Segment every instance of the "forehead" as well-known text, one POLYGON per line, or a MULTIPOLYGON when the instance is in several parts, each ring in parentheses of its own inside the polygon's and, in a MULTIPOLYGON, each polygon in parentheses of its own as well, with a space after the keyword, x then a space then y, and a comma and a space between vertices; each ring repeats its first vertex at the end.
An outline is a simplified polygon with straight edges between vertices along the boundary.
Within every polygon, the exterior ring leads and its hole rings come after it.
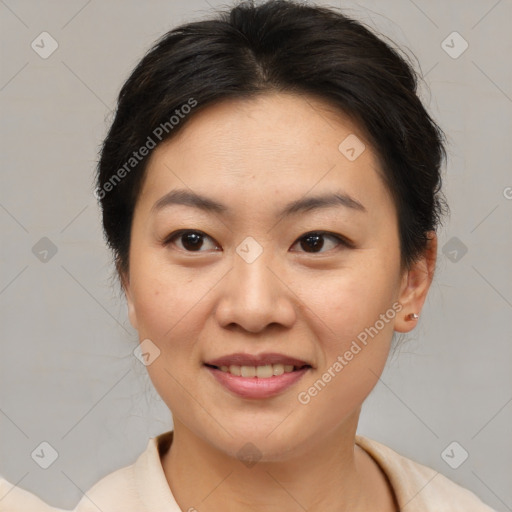
MULTIPOLYGON (((285 161, 285 156, 295 153, 305 159, 309 153, 317 160, 321 153, 325 153, 324 159, 328 159, 330 155, 341 156, 338 147, 340 142, 350 134, 356 135, 361 141, 365 138, 360 129, 350 118, 330 105, 315 98, 303 95, 276 93, 259 95, 250 99, 228 99, 206 107, 202 111, 192 114, 185 127, 172 138, 160 145, 154 153, 154 159, 169 149, 178 157, 183 152, 189 160, 197 151, 197 157, 201 158, 200 150, 204 150, 210 156, 225 160, 225 165, 238 165, 233 171, 255 169, 257 162, 248 162, 245 156, 257 152, 262 160, 285 161), (237 157, 242 159, 237 163, 237 157)), ((298 162, 289 162, 289 167, 296 168, 298 162)))
POLYGON ((161 144, 154 150, 148 163, 143 188, 143 201, 153 203, 170 190, 188 188, 195 192, 215 198, 234 205, 249 203, 261 205, 280 199, 296 199, 308 193, 312 195, 341 190, 365 204, 371 203, 389 207, 391 200, 379 175, 377 159, 360 128, 349 118, 322 101, 308 96, 288 94, 261 95, 249 100, 225 100, 195 113, 175 136, 161 144))

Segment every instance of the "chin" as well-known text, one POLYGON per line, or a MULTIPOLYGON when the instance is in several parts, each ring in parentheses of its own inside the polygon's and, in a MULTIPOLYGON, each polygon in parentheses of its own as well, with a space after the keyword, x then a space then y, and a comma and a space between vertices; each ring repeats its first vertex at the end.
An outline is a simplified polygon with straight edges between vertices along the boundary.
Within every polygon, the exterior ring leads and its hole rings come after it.
POLYGON ((237 427, 231 421, 228 435, 221 427, 213 433, 211 430, 204 435, 203 439, 217 450, 232 458, 239 460, 248 467, 252 467, 256 462, 281 462, 299 455, 310 443, 310 438, 300 425, 281 425, 276 428, 279 422, 273 422, 273 427, 268 428, 261 425, 241 425, 237 427))

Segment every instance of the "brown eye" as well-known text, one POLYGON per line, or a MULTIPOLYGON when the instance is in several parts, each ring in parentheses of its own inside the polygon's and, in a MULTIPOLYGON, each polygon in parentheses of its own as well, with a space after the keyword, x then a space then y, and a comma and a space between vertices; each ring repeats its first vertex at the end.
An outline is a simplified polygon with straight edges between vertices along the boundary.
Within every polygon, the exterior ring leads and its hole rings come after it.
MULTIPOLYGON (((171 234, 171 235, 165 239, 164 245, 174 244, 176 241, 181 243, 181 247, 177 247, 187 252, 206 252, 201 250, 205 244, 204 240, 208 239, 213 241, 213 239, 201 231, 185 230, 181 230, 171 234)), ((218 246, 213 244, 215 250, 218 246)))
POLYGON ((314 232, 308 233, 302 236, 296 243, 299 243, 304 252, 313 253, 326 252, 332 248, 328 247, 327 251, 320 251, 324 248, 325 242, 323 241, 327 238, 335 241, 334 248, 341 246, 350 247, 351 245, 348 241, 341 237, 337 235, 326 232, 319 231, 321 232, 314 232))
MULTIPOLYGON (((170 244, 176 245, 181 250, 187 252, 206 252, 208 249, 212 250, 220 249, 213 239, 203 232, 195 230, 180 230, 171 234, 165 239, 164 244, 166 246, 170 244), (205 239, 212 242, 209 249, 207 243, 205 245, 205 239)), ((322 231, 308 233, 302 236, 294 245, 300 244, 302 251, 299 251, 313 254, 326 252, 339 246, 350 247, 354 246, 349 241, 338 235, 322 231), (326 244, 325 240, 330 240, 331 248, 328 243, 326 244)))

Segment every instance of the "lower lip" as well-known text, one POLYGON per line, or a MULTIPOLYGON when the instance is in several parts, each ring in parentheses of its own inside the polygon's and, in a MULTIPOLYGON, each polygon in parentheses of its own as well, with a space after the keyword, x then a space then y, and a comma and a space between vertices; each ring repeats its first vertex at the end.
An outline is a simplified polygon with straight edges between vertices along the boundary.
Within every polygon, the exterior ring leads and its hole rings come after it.
POLYGON ((206 366, 204 367, 214 376, 217 381, 230 391, 244 398, 250 398, 261 399, 275 396, 287 389, 300 380, 303 376, 310 368, 308 367, 268 378, 248 377, 237 376, 228 372, 224 372, 218 369, 206 366))

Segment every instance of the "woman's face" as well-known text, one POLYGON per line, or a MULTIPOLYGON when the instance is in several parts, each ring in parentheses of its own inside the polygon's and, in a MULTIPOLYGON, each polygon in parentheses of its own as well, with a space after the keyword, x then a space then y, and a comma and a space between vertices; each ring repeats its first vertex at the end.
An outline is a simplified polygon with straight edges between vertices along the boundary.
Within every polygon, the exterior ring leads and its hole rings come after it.
POLYGON ((135 211, 131 233, 130 268, 125 284, 131 322, 149 354, 147 369, 158 392, 173 413, 174 420, 224 453, 235 456, 248 441, 255 445, 264 459, 277 460, 308 449, 327 436, 355 430, 361 404, 377 382, 385 363, 394 329, 406 332, 405 314, 419 311, 421 304, 405 274, 401 274, 397 218, 394 205, 377 171, 376 157, 355 125, 321 108, 323 104, 308 97, 278 94, 247 101, 227 101, 198 112, 177 136, 154 149, 135 211), (257 365, 234 358, 217 366, 233 365, 233 374, 205 365, 232 354, 254 355, 274 354, 275 360, 264 356, 257 365), (181 199, 195 195, 208 199, 194 207, 190 198, 180 203, 165 195, 181 190, 181 199), (286 357, 298 360, 294 372, 278 363, 286 357), (251 377, 254 366, 265 366, 256 370, 261 377, 251 377), (330 201, 311 201, 323 197, 330 201))

